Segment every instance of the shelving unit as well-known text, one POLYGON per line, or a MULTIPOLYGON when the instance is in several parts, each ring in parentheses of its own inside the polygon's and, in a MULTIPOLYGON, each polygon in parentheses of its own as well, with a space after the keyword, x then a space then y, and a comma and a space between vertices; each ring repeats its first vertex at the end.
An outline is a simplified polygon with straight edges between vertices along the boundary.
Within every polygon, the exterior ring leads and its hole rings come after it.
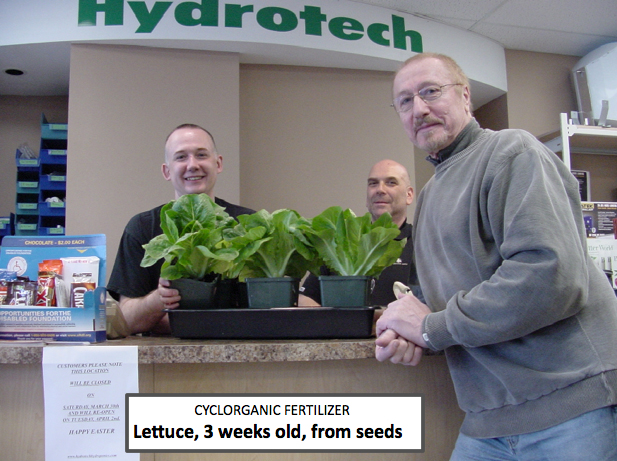
MULTIPOLYGON (((544 143, 555 151, 561 150, 562 159, 568 168, 572 171, 571 154, 617 155, 617 128, 573 124, 569 122, 568 114, 560 113, 560 137, 544 143)), ((606 239, 588 238, 587 242, 590 255, 599 268, 604 271, 617 295, 617 269, 613 268, 617 247, 611 238, 606 239)), ((587 218, 592 219, 591 223, 599 229, 604 227, 604 235, 610 229, 612 205, 611 200, 599 200, 592 197, 592 200, 605 203, 594 204, 594 208, 598 205, 603 211, 598 211, 596 215, 585 213, 589 208, 583 207, 583 214, 587 228, 587 218)), ((617 185, 617 181, 610 177, 610 182, 617 185)), ((608 162, 604 161, 603 168, 608 162)))
POLYGON ((64 235, 66 210, 65 206, 66 192, 67 150, 67 142, 68 128, 67 124, 50 124, 42 114, 41 127, 41 147, 39 156, 40 164, 40 183, 38 231, 40 235, 64 235), (56 201, 48 201, 48 199, 56 199, 56 201))
POLYGON ((38 229, 38 203, 40 191, 39 185, 39 172, 40 168, 39 159, 21 159, 17 150, 16 157, 17 173, 16 196, 15 231, 15 235, 37 235, 38 229))
POLYGON ((64 235, 66 210, 65 205, 66 191, 67 144, 68 124, 57 124, 49 123, 43 114, 41 118, 41 139, 39 159, 20 159, 18 151, 16 155, 17 171, 17 187, 15 235, 64 235))
POLYGON ((596 126, 578 125, 569 123, 568 116, 566 113, 560 113, 562 159, 568 168, 572 170, 570 153, 593 154, 617 154, 617 128, 596 126))

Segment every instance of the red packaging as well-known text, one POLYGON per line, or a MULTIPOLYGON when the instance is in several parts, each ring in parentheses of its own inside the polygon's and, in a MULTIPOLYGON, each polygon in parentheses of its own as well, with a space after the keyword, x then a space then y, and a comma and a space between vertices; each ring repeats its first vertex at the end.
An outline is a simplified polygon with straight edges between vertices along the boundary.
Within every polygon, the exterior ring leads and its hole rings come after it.
POLYGON ((36 302, 36 306, 58 307, 57 296, 58 278, 60 278, 62 273, 62 260, 46 260, 39 264, 38 283, 36 302))

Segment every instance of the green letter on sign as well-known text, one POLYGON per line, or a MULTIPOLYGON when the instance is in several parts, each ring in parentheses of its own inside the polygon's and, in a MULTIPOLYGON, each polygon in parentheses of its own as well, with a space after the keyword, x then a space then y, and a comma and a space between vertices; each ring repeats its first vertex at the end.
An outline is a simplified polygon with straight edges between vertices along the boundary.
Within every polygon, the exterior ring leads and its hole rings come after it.
POLYGON ((171 6, 172 2, 155 2, 152 8, 152 10, 148 11, 147 6, 145 2, 129 1, 129 5, 133 11, 140 25, 136 31, 136 33, 151 33, 158 24, 169 7, 171 6))
POLYGON ((394 48, 406 50, 407 41, 407 37, 409 37, 411 41, 411 51, 419 53, 423 52, 422 38, 419 32, 412 30, 405 30, 404 18, 393 15, 392 17, 393 25, 393 36, 394 48))
POLYGON ((105 25, 123 25, 123 16, 124 0, 106 0, 102 3, 97 3, 97 0, 79 0, 78 21, 78 26, 95 26, 96 22, 97 12, 103 12, 105 16, 105 25))
POLYGON ((379 45, 386 46, 390 46, 390 41, 383 36, 384 32, 388 32, 389 28, 387 25, 379 23, 375 23, 370 25, 367 29, 367 34, 371 41, 379 45))
POLYGON ((321 23, 326 21, 327 19, 326 15, 321 13, 321 8, 319 7, 305 6, 304 12, 300 12, 300 18, 305 20, 305 31, 307 35, 321 36, 322 32, 321 23))
POLYGON ((276 7, 266 7, 258 11, 257 16, 257 21, 263 28, 274 31, 287 32, 295 29, 298 24, 298 20, 295 14, 291 11, 287 9, 276 7), (278 15, 280 18, 280 22, 278 25, 273 18, 278 15))
POLYGON ((249 13, 253 12, 253 5, 249 5, 243 6, 235 4, 225 4, 225 27, 242 28, 242 18, 244 13, 249 13))
POLYGON ((175 19, 180 25, 189 26, 201 25, 202 26, 218 26, 218 0, 202 0, 201 3, 193 2, 183 2, 178 5, 175 10, 175 19), (194 19, 193 14, 195 10, 199 10, 199 17, 194 19))
POLYGON ((328 25, 331 33, 336 37, 345 40, 358 40, 362 38, 364 30, 363 25, 358 21, 352 18, 336 17, 331 20, 328 25), (347 34, 346 30, 353 31, 347 34))

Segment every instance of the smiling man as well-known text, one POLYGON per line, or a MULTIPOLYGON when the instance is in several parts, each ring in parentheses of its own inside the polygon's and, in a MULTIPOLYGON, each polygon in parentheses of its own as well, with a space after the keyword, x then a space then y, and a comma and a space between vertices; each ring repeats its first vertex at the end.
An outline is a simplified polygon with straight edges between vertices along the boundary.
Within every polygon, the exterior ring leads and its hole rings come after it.
POLYGON ((174 188, 176 199, 186 194, 194 194, 205 193, 214 199, 214 188, 218 175, 223 169, 223 161, 222 156, 218 154, 213 138, 205 129, 190 125, 184 125, 175 129, 168 137, 165 144, 165 162, 162 166, 162 173, 165 179, 171 182, 174 188))
MULTIPOLYGON (((160 225, 160 212, 163 204, 151 210, 137 214, 130 220, 125 229, 120 243, 114 266, 107 288, 113 298, 119 301, 119 306, 132 333, 152 332, 159 334, 166 334, 170 332, 168 317, 162 309, 177 308, 180 297, 177 290, 169 288, 169 281, 159 277, 163 259, 150 267, 144 268, 140 265, 144 255, 143 245, 162 232, 160 225)), ((165 144, 165 161, 162 166, 163 177, 173 185, 176 199, 187 194, 207 194, 232 217, 253 213, 254 210, 231 204, 213 195, 218 174, 223 171, 223 157, 218 154, 213 136, 202 127, 192 124, 183 124, 174 129, 167 138, 165 144)))
MULTIPOLYGON (((407 221, 407 207, 412 204, 414 196, 408 172, 404 166, 392 160, 385 159, 375 164, 370 170, 367 182, 367 194, 366 205, 373 221, 377 220, 383 213, 388 212, 392 217, 393 222, 399 226, 400 232, 398 240, 407 239, 406 245, 399 259, 391 266, 386 268, 377 280, 373 281, 371 292, 371 304, 377 306, 385 306, 390 302, 395 300, 393 289, 393 282, 399 281, 412 288, 417 295, 419 295, 413 259, 413 245, 411 235, 412 226, 407 221)), ((319 281, 315 275, 311 274, 304 280, 298 302, 300 306, 320 306, 321 300, 319 281)), ((321 267, 321 275, 333 275, 326 267, 321 267)))
POLYGON ((409 175, 405 167, 395 161, 389 160, 382 160, 373 166, 369 174, 367 182, 367 199, 366 206, 371 215, 373 221, 376 221, 383 213, 387 212, 391 215, 393 222, 397 224, 399 228, 406 225, 407 213, 407 207, 412 204, 414 195, 413 187, 411 187, 409 175))

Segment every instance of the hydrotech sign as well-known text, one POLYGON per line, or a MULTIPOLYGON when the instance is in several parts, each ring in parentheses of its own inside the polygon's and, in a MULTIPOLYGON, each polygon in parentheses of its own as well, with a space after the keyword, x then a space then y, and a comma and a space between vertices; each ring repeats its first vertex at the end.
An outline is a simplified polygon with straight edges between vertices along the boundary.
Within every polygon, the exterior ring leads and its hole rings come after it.
POLYGON ((474 102, 477 107, 503 94, 507 87, 504 50, 501 45, 478 34, 424 18, 373 5, 347 0, 21 0, 0 0, 0 59, 29 52, 32 46, 45 43, 46 54, 59 56, 66 52, 66 44, 133 45, 157 48, 176 48, 237 54, 240 63, 308 66, 393 71, 410 56, 425 51, 443 53, 453 57, 472 80, 474 102), (12 47, 23 45, 23 50, 12 47))
MULTIPOLYGON (((297 1, 299 8, 293 10, 279 6, 269 6, 257 7, 253 4, 220 4, 218 0, 202 0, 201 2, 187 1, 178 2, 166 1, 147 2, 143 1, 127 1, 133 16, 130 20, 137 23, 135 34, 152 34, 163 22, 173 20, 178 25, 186 27, 222 28, 227 29, 242 29, 248 22, 255 23, 264 30, 281 33, 285 33, 300 30, 307 36, 321 37, 327 34, 338 39, 348 41, 356 41, 366 37, 373 43, 380 46, 419 53, 423 51, 422 35, 418 31, 407 29, 403 17, 392 14, 390 23, 377 22, 368 24, 352 17, 328 15, 321 6, 303 5, 297 1)), ((100 27, 125 26, 125 18, 125 0, 79 0, 78 26, 100 27)))

